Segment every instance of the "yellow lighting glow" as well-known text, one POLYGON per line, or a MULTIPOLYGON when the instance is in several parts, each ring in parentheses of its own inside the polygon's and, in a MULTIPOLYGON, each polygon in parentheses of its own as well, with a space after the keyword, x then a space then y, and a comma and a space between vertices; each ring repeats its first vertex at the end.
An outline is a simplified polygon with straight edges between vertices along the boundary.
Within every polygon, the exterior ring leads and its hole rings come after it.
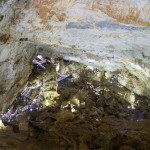
POLYGON ((49 100, 46 100, 45 103, 46 106, 49 106, 50 104, 49 100))
POLYGON ((0 121, 0 129, 5 129, 6 128, 3 123, 1 119, 0 121))

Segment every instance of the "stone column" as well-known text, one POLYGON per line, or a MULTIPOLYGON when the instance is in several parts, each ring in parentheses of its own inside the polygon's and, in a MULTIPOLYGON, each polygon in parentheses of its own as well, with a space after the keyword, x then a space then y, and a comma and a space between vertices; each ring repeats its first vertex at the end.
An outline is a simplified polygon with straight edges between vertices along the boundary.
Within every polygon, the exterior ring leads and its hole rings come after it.
POLYGON ((57 91, 57 77, 56 68, 54 64, 50 63, 51 64, 46 64, 46 69, 44 73, 43 80, 43 87, 42 94, 44 98, 44 105, 46 105, 46 106, 55 104, 55 98, 58 96, 57 91))

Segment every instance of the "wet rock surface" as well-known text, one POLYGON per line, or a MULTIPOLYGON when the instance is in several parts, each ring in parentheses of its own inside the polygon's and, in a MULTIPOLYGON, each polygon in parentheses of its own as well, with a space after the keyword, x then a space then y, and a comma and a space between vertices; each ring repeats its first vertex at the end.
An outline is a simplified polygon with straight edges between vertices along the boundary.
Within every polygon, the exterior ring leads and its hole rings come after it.
MULTIPOLYGON (((27 94, 26 96, 19 93, 15 101, 9 107, 7 113, 3 114, 4 118, 1 118, 6 128, 1 130, 0 139, 1 139, 0 146, 1 149, 11 149, 38 150, 55 149, 69 150, 73 149, 78 150, 91 150, 89 149, 98 150, 146 150, 150 149, 150 142, 149 138, 150 128, 150 121, 149 115, 150 111, 149 104, 149 99, 136 94, 128 89, 120 85, 117 79, 119 72, 115 72, 109 79, 105 76, 107 74, 96 69, 89 69, 88 66, 84 66, 81 64, 57 58, 49 65, 55 67, 60 66, 58 70, 62 74, 71 73, 71 76, 57 83, 58 87, 48 80, 44 80, 47 72, 35 66, 29 78, 25 88, 22 92, 27 94), (48 90, 44 90, 43 84, 50 86, 53 91, 58 93, 54 99, 55 103, 46 103, 46 99, 43 95, 48 90), (10 115, 16 114, 14 118, 10 115)), ((56 71, 55 69, 49 69, 52 67, 49 67, 48 73, 55 76, 51 81, 57 80, 56 71)), ((51 101, 51 97, 49 97, 49 101, 51 101)))

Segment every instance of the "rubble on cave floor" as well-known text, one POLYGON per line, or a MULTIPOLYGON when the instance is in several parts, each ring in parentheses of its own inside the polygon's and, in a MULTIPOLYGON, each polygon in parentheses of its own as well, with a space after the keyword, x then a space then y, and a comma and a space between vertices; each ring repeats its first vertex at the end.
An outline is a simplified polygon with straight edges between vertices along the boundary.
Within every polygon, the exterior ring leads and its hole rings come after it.
MULTIPOLYGON (((117 84, 117 78, 115 73, 109 80, 105 78, 105 72, 101 72, 88 66, 84 66, 81 64, 69 61, 66 61, 60 58, 56 58, 44 66, 42 63, 42 67, 36 62, 28 81, 24 88, 18 95, 13 103, 8 109, 5 114, 1 114, 1 118, 6 129, 1 131, 3 133, 0 137, 6 132, 10 133, 9 139, 15 137, 15 133, 21 137, 20 140, 16 138, 14 140, 15 146, 18 141, 18 146, 15 147, 19 149, 21 144, 25 146, 21 149, 40 149, 44 150, 49 149, 65 149, 69 150, 73 149, 86 150, 90 149, 99 150, 146 150, 150 149, 149 132, 150 134, 150 120, 149 122, 150 111, 147 102, 146 104, 142 101, 143 97, 135 94, 134 104, 131 100, 134 94, 128 89, 117 84)), ((14 147, 10 144, 6 140, 2 140, 6 147, 14 147)))

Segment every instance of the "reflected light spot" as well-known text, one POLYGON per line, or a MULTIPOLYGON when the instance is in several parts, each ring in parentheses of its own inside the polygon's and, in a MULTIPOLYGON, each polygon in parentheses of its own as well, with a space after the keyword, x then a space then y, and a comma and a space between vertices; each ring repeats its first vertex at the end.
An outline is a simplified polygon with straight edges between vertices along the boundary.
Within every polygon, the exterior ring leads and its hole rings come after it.
POLYGON ((127 106, 128 109, 132 108, 130 107, 132 106, 127 106))
POLYGON ((45 103, 46 106, 49 106, 50 104, 49 100, 46 100, 45 103))
POLYGON ((5 129, 6 128, 3 123, 1 119, 0 121, 0 129, 5 129))

